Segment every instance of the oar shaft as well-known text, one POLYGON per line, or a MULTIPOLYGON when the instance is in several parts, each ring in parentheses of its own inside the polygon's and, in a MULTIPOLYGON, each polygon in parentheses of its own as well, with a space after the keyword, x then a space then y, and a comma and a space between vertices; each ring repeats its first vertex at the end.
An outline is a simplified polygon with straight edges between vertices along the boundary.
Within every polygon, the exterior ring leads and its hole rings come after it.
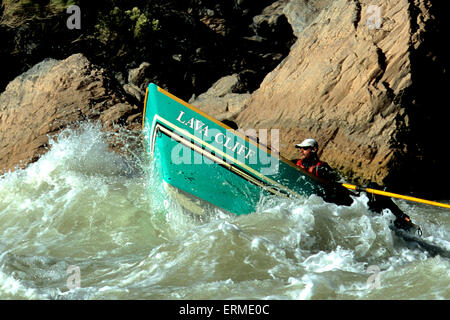
POLYGON ((431 205, 450 209, 450 205, 433 201, 418 198, 414 197, 397 194, 369 188, 364 188, 349 184, 343 184, 343 186, 349 189, 354 190, 360 190, 379 195, 396 198, 412 201, 431 205))

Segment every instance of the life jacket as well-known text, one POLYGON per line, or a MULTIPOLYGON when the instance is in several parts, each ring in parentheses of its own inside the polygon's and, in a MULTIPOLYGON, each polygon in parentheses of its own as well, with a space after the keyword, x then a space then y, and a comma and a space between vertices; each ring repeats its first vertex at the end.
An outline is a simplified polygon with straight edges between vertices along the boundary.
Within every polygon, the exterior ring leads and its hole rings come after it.
POLYGON ((299 159, 296 164, 298 166, 312 174, 313 174, 316 176, 318 176, 317 168, 323 164, 323 162, 319 160, 316 164, 313 165, 308 168, 304 165, 302 159, 299 159))

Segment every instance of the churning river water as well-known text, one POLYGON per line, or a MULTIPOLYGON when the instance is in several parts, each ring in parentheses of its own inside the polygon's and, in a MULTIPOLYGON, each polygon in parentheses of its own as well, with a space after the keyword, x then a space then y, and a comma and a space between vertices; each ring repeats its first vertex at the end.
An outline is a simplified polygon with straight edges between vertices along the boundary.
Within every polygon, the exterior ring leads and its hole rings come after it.
MULTIPOLYGON (((67 129, 50 143, 50 150, 37 161, 26 168, 7 173, 0 177, 0 299, 293 299, 450 299, 450 261, 408 245, 393 234, 389 227, 394 216, 388 211, 378 215, 368 210, 366 195, 358 196, 351 207, 328 204, 317 196, 291 201, 268 198, 262 199, 259 210, 249 215, 232 216, 212 211, 207 218, 199 219, 184 213, 176 203, 166 198, 142 149, 129 147, 127 156, 120 156, 108 150, 107 138, 96 124, 83 124, 77 129, 67 129)), ((423 237, 450 251, 450 215, 447 209, 396 201, 423 230, 423 237)))

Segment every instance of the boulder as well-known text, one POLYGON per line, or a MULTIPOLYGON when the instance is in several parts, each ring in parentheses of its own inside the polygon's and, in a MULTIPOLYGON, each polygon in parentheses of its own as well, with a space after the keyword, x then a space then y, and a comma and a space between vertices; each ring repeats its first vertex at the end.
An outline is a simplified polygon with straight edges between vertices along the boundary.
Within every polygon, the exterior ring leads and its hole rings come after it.
POLYGON ((288 21, 291 25, 295 36, 299 37, 304 29, 314 21, 323 9, 327 8, 331 4, 332 0, 289 0, 283 8, 283 13, 287 18, 288 21))
POLYGON ((150 81, 148 77, 146 76, 148 72, 150 65, 148 62, 143 62, 136 68, 129 70, 128 77, 128 83, 123 85, 123 89, 124 89, 126 93, 133 97, 138 101, 143 104, 147 87, 150 81))
POLYGON ((206 113, 220 120, 231 119, 238 113, 245 108, 246 103, 250 97, 250 93, 245 93, 239 94, 232 91, 239 86, 239 77, 236 73, 232 75, 225 76, 214 83, 211 88, 204 93, 200 94, 197 98, 194 97, 189 100, 189 103, 206 113))
POLYGON ((75 54, 63 60, 48 59, 36 65, 9 83, 5 90, 0 96, 0 172, 12 170, 18 165, 25 166, 46 152, 49 136, 57 134, 64 128, 86 120, 101 121, 107 129, 113 130, 115 124, 121 124, 133 129, 138 129, 140 125, 140 111, 138 107, 127 102, 122 91, 114 83, 104 70, 93 65, 81 54, 75 54))
POLYGON ((281 19, 285 18, 284 10, 288 4, 290 0, 279 0, 264 8, 261 14, 254 16, 251 26, 255 32, 256 35, 263 37, 280 30, 281 19))

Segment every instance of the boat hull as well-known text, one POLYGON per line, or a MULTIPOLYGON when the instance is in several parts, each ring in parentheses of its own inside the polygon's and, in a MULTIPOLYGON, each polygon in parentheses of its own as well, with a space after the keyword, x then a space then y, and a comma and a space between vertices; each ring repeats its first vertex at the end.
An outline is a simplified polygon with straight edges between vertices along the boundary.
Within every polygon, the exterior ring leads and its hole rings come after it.
POLYGON ((253 213, 261 197, 271 195, 289 198, 324 193, 322 181, 316 177, 298 168, 274 151, 242 134, 169 93, 154 84, 149 84, 147 91, 144 112, 143 127, 147 143, 147 151, 154 159, 161 179, 168 184, 210 204, 237 215, 253 213))

